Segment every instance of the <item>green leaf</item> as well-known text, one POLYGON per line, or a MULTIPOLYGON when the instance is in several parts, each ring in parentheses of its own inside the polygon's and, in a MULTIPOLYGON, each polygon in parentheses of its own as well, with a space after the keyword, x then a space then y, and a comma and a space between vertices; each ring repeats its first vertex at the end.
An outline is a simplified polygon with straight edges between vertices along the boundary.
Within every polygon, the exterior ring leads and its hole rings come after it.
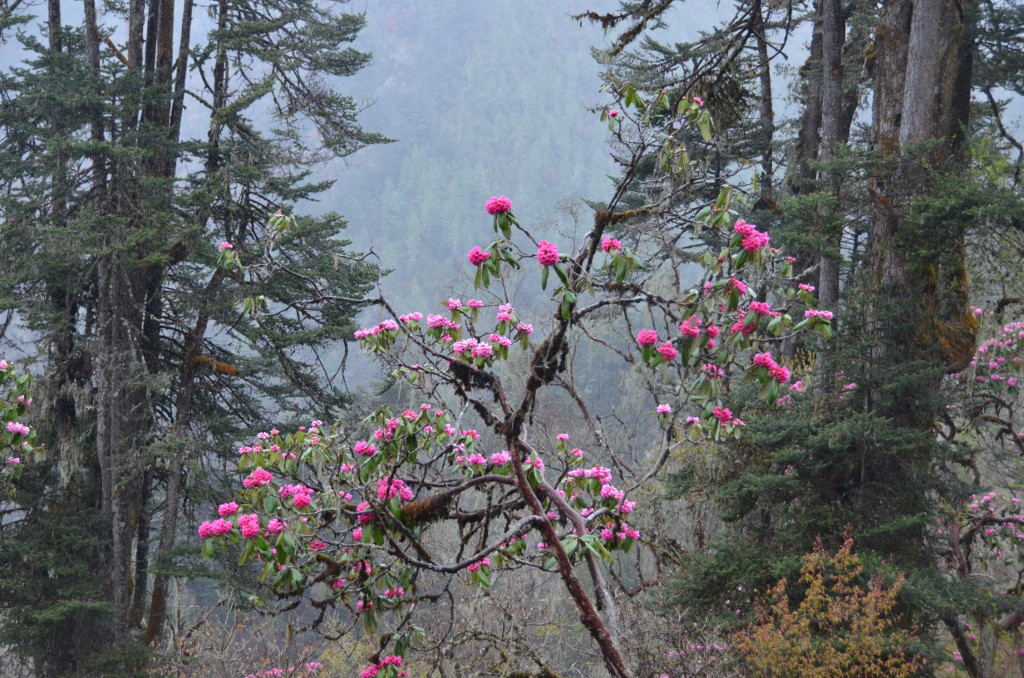
POLYGON ((548 284, 549 271, 549 267, 546 266, 542 268, 541 280, 541 284, 542 290, 546 290, 547 282, 548 284))
POLYGON ((562 269, 559 264, 555 263, 552 267, 555 271, 560 280, 564 286, 568 287, 569 285, 568 279, 565 273, 562 269))
POLYGON ((705 110, 698 119, 698 125, 701 135, 705 142, 710 142, 712 138, 711 131, 711 123, 710 116, 705 110))

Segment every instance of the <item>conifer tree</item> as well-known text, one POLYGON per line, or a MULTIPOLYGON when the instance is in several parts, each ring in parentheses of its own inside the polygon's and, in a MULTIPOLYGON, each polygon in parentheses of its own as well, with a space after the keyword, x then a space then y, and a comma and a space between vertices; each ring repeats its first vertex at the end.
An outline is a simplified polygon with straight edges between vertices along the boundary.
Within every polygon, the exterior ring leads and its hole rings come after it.
MULTIPOLYGON (((322 409, 343 407, 346 401, 321 354, 351 332, 353 316, 379 272, 339 236, 346 223, 336 214, 296 220, 281 212, 269 239, 260 235, 269 216, 331 187, 308 179, 315 162, 385 140, 358 128, 355 103, 333 88, 335 79, 357 72, 370 57, 348 46, 364 24, 360 15, 335 13, 307 0, 214 4, 209 26, 193 15, 193 0, 138 1, 101 7, 86 0, 81 26, 63 25, 61 0, 50 0, 43 33, 18 33, 27 57, 1 74, 0 249, 6 265, 0 279, 3 309, 17 314, 20 335, 36 338, 39 352, 22 351, 43 370, 40 425, 53 465, 25 477, 24 518, 4 526, 0 554, 19 568, 3 584, 3 638, 42 675, 83 675, 137 665, 128 652, 133 642, 160 643, 182 505, 207 463, 208 442, 229 440, 270 407, 287 418, 314 403, 322 409), (60 549, 45 548, 40 535, 47 524, 60 549)), ((11 15, 4 24, 39 20, 11 15)))

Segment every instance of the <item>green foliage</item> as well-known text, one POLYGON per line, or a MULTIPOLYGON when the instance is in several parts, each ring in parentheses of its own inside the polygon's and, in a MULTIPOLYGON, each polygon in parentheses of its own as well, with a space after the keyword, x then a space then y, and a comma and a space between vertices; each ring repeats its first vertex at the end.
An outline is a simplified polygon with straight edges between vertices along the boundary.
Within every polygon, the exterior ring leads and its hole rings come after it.
POLYGON ((280 421, 303 417, 308 406, 335 413, 352 402, 323 365, 340 340, 351 336, 360 302, 379 277, 379 269, 341 237, 347 224, 338 214, 287 221, 265 236, 267 216, 328 191, 333 183, 309 178, 317 162, 387 140, 357 126, 355 102, 334 89, 335 78, 359 71, 370 57, 348 46, 364 24, 361 15, 344 14, 306 0, 214 6, 217 29, 197 34, 177 57, 157 49, 158 29, 181 33, 156 11, 146 16, 149 26, 129 22, 127 5, 103 5, 94 32, 125 25, 128 45, 91 45, 89 25, 52 27, 46 35, 19 34, 25 57, 0 73, 0 134, 6 140, 0 153, 0 308, 18 321, 3 330, 41 338, 38 353, 25 359, 41 373, 33 423, 53 454, 33 471, 36 489, 17 498, 25 518, 2 523, 0 555, 31 565, 16 566, 4 584, 20 589, 0 598, 0 630, 14 653, 31 659, 43 675, 133 672, 139 664, 128 629, 147 625, 157 634, 166 614, 148 588, 189 560, 175 547, 178 512, 188 514, 220 480, 215 454, 273 410, 280 421), (51 645, 70 636, 84 641, 53 652, 51 645), (60 539, 58 547, 38 546, 40 533, 60 539), (172 74, 159 60, 188 67, 172 74))

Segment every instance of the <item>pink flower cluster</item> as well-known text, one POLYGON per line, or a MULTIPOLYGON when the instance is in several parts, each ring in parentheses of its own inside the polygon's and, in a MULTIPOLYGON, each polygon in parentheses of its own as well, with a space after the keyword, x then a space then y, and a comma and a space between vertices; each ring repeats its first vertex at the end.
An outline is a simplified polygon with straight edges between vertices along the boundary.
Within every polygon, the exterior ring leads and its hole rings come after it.
MULTIPOLYGON (((383 331, 397 331, 399 328, 398 323, 393 319, 387 319, 372 327, 360 329, 354 332, 354 338, 358 340, 362 340, 379 334, 383 331)), ((403 322, 406 324, 411 316, 402 316, 403 322)), ((421 314, 415 314, 421 316, 421 314)))
MULTIPOLYGON (((985 341, 977 349, 975 358, 971 361, 970 366, 975 368, 975 382, 1005 382, 1008 387, 1015 388, 1020 384, 1019 376, 1015 376, 1015 371, 1019 371, 1024 361, 1020 355, 1014 355, 1024 347, 1024 323, 1018 322, 1004 325, 996 336, 985 341), (987 373, 983 372, 987 368, 987 373)), ((957 378, 959 374, 951 374, 950 378, 957 378)))
POLYGON ((489 566, 491 563, 490 559, 486 557, 482 559, 473 563, 467 566, 467 570, 470 572, 475 572, 479 570, 483 566, 489 566))
POLYGON ((666 361, 674 361, 678 355, 678 351, 671 341, 665 341, 658 346, 657 351, 662 358, 666 361))
POLYGON ((273 475, 261 467, 259 467, 250 474, 250 476, 243 480, 243 486, 248 489, 255 487, 265 486, 270 484, 273 480, 273 475))
POLYGON ((444 316, 432 314, 427 315, 428 327, 433 328, 442 328, 459 329, 461 325, 444 316))
POLYGON ((30 432, 30 427, 19 422, 13 421, 9 421, 6 425, 7 432, 17 435, 27 436, 30 432))
POLYGON ((401 502, 407 502, 412 500, 414 496, 413 491, 406 485, 402 479, 396 478, 390 479, 390 483, 387 478, 381 478, 377 480, 377 497, 382 500, 398 497, 401 502))
POLYGON ((470 250, 467 256, 471 264, 475 266, 480 266, 491 257, 491 253, 483 251, 480 247, 476 246, 470 250))
POLYGON ((606 236, 602 241, 601 245, 604 252, 608 253, 621 251, 622 245, 620 241, 606 236))
POLYGON ((494 215, 510 212, 512 204, 510 199, 503 195, 499 197, 492 196, 486 203, 485 208, 488 214, 494 215))
POLYGON ((737 310, 737 320, 730 329, 730 334, 735 334, 742 332, 743 336, 747 336, 751 334, 757 329, 757 322, 746 322, 746 312, 742 310, 737 310))
POLYGON ((293 506, 297 509, 307 508, 311 503, 312 495, 312 490, 306 486, 300 485, 289 485, 282 486, 279 490, 279 495, 282 501, 292 497, 293 506))
POLYGON ((641 329, 637 335, 636 340, 639 345, 643 347, 653 345, 659 341, 659 340, 656 330, 646 329, 641 329))
POLYGON ((606 485, 610 483, 612 478, 612 473, 610 469, 600 466, 596 466, 588 469, 574 469, 568 472, 568 478, 578 478, 580 477, 597 479, 602 485, 606 485))
POLYGON ((749 307, 752 312, 759 316, 768 316, 771 312, 771 305, 766 302, 754 301, 750 303, 749 307))
POLYGON ((832 320, 834 316, 832 312, 825 310, 819 310, 809 309, 804 312, 804 317, 808 319, 813 318, 821 318, 825 320, 832 320))
POLYGON ((634 540, 640 539, 641 533, 623 522, 619 531, 615 532, 610 528, 603 528, 600 533, 602 539, 606 541, 611 541, 617 538, 623 541, 627 539, 634 540))
POLYGON ((353 452, 358 455, 363 456, 373 456, 376 452, 376 448, 373 443, 366 441, 357 441, 353 447, 353 452))
POLYGON ((767 369, 771 375, 778 383, 782 384, 786 383, 790 380, 791 376, 789 369, 776 363, 770 352, 755 354, 752 360, 753 364, 767 369))
MULTIPOLYGON (((402 657, 398 656, 386 656, 377 664, 370 664, 367 668, 362 670, 360 674, 360 678, 375 678, 379 671, 390 665, 394 666, 397 668, 402 666, 402 657)), ((396 674, 396 678, 404 678, 408 676, 408 672, 404 670, 396 674)))
POLYGON ((412 312, 412 313, 404 315, 399 316, 399 320, 404 324, 407 324, 411 322, 418 322, 423 319, 423 314, 419 312, 412 312))
POLYGON ((234 527, 231 521, 223 519, 217 519, 211 522, 207 521, 202 522, 198 529, 199 536, 205 539, 217 535, 225 535, 231 533, 234 527))
POLYGON ((770 238, 767 233, 757 231, 756 226, 747 222, 740 218, 734 225, 735 232, 743 236, 742 245, 747 252, 754 252, 768 245, 770 238))
POLYGON ((537 257, 540 264, 544 266, 550 266, 558 263, 559 257, 557 246, 553 243, 541 240, 538 245, 538 250, 537 257))
POLYGON ((243 537, 250 540, 253 539, 260 534, 260 523, 258 514, 253 513, 251 514, 243 514, 238 517, 238 525, 243 537))

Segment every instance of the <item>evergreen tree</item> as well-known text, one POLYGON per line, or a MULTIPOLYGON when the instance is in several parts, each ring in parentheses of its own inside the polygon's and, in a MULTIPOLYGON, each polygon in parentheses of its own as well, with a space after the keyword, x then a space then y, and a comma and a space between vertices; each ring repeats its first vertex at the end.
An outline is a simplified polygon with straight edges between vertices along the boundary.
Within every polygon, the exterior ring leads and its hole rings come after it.
POLYGON ((0 250, 7 265, 0 279, 2 307, 18 314, 21 330, 38 339, 42 415, 37 422, 51 451, 52 465, 25 476, 22 520, 3 524, 1 553, 18 568, 2 585, 2 640, 33 661, 39 676, 132 671, 131 642, 160 643, 183 502, 202 499, 193 479, 203 477, 211 442, 223 445, 272 410, 282 419, 341 408, 347 400, 318 354, 352 332, 352 318, 379 272, 338 237, 346 223, 335 213, 311 220, 277 216, 269 239, 261 235, 269 215, 330 188, 307 178, 314 162, 384 140, 357 127, 354 102, 333 89, 333 79, 357 72, 370 57, 348 46, 363 25, 360 15, 334 13, 306 0, 213 5, 213 24, 202 30, 191 0, 104 6, 86 1, 82 26, 61 25, 61 0, 50 0, 44 35, 18 34, 27 57, 0 75, 0 124, 5 140, 0 161, 0 250))

